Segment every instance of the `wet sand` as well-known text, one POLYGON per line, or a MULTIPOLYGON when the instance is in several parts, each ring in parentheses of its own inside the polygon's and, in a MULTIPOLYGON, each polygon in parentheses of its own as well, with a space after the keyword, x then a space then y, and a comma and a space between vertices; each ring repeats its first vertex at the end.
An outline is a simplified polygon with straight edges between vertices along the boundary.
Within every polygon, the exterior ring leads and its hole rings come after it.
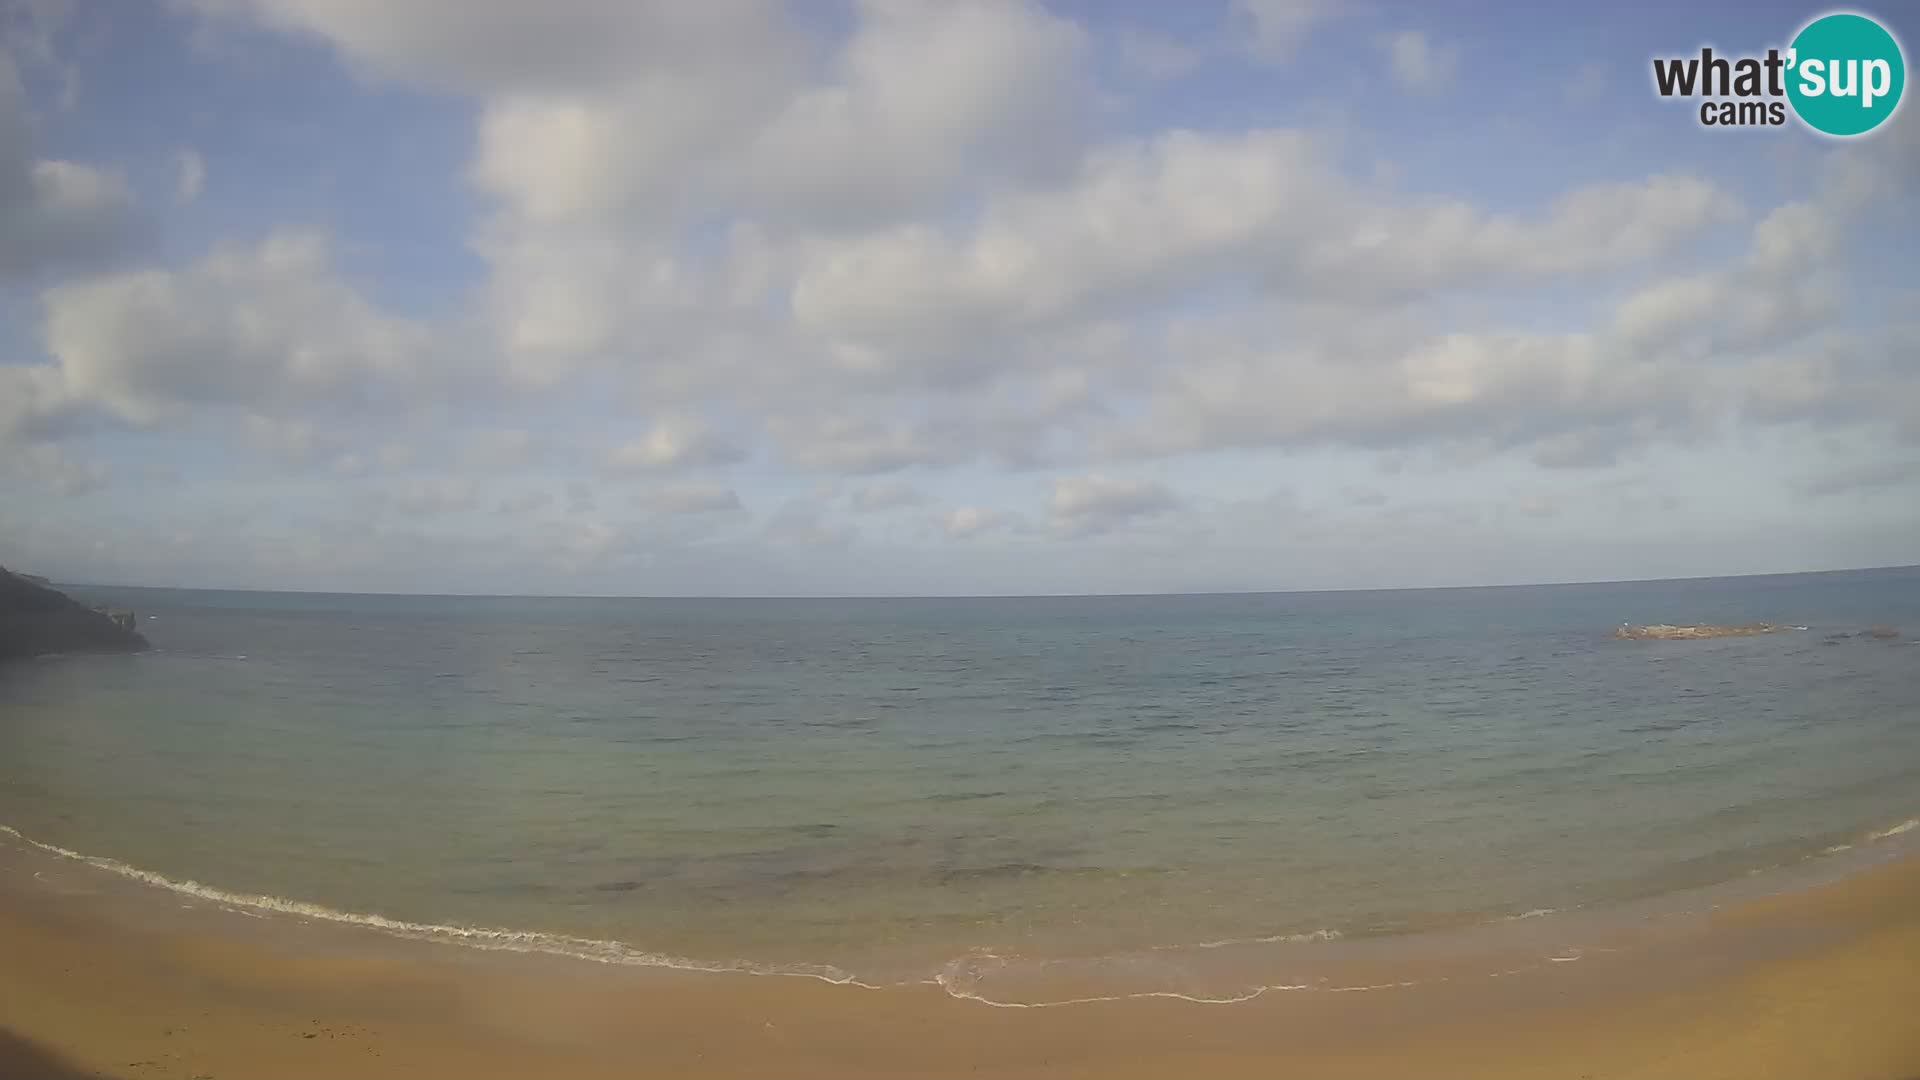
POLYGON ((1277 992, 1231 1006, 1152 998, 1020 1010, 953 998, 934 986, 870 990, 796 978, 711 975, 612 967, 559 958, 506 956, 216 909, 20 848, 0 851, 0 1077, 234 1078, 600 1077, 1065 1078, 1265 1077, 1364 1078, 1611 1078, 1909 1080, 1920 1075, 1920 857, 1879 862, 1843 879, 1721 908, 1678 923, 1657 943, 1514 972, 1357 993, 1277 992))

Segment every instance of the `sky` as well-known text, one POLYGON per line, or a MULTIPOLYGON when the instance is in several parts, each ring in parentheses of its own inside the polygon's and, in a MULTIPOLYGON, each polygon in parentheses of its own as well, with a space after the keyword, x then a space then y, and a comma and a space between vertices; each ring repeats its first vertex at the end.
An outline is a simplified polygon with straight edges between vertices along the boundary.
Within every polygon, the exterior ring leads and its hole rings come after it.
MULTIPOLYGON (((1409 587, 1717 575, 1920 563, 1920 118, 1909 104, 1869 136, 1832 140, 1800 125, 1716 131, 1652 89, 1650 58, 1782 47, 1821 7, 1770 3, 1570 5, 1306 0, 865 0, 792 3, 601 0, 182 0, 116 3, 0 0, 0 564, 70 582, 374 592, 635 595, 939 595, 1409 587)), ((1905 42, 1920 41, 1920 9, 1889 4, 1875 15, 1905 42)))

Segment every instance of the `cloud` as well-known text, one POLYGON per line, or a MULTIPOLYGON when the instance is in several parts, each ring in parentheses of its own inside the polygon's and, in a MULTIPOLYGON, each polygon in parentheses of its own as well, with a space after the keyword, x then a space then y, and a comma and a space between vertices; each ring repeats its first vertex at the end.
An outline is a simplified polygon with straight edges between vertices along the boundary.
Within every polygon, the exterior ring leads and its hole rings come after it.
POLYGON ((743 506, 736 492, 724 486, 701 484, 671 486, 636 494, 634 498, 635 503, 655 512, 669 514, 707 514, 742 510, 743 506))
POLYGON ((1903 459, 1875 463, 1830 471, 1807 478, 1796 485, 1796 490, 1803 495, 1819 498, 1839 495, 1907 488, 1920 485, 1920 460, 1903 459))
POLYGON ((473 478, 461 477, 415 477, 373 490, 372 501, 377 508, 396 510, 410 519, 462 513, 479 508, 483 502, 482 484, 473 478))
POLYGON ((175 198, 177 203, 188 204, 197 200, 204 188, 206 177, 205 159, 196 151, 189 149, 181 149, 174 154, 175 184, 175 198))
MULTIPOLYGON (((769 311, 786 308, 783 277, 817 234, 885 227, 912 220, 980 187, 1019 186, 1070 167, 1082 141, 1084 32, 1035 4, 1016 2, 929 3, 875 0, 856 5, 850 33, 831 43, 817 42, 764 11, 728 9, 736 34, 648 64, 644 48, 625 72, 535 91, 510 78, 484 84, 471 179, 494 210, 477 226, 474 246, 490 266, 489 310, 512 357, 512 370, 530 385, 550 385, 626 357, 673 357, 677 372, 714 371, 763 346, 792 349, 788 326, 769 324, 769 311), (710 230, 718 207, 732 224, 711 256, 688 253, 688 233, 710 230)), ((336 30, 332 38, 351 51, 373 48, 367 32, 336 30)), ((634 14, 640 25, 662 16, 649 7, 634 14)))
POLYGON ((896 481, 882 481, 856 488, 849 497, 850 507, 858 512, 867 513, 881 512, 921 505, 927 500, 925 494, 913 486, 896 481))
POLYGON ((1526 516, 1537 519, 1547 519, 1559 517, 1561 510, 1558 500, 1550 496, 1534 495, 1517 498, 1512 505, 1513 509, 1526 516))
POLYGON ((37 486, 67 497, 93 494, 107 487, 111 477, 111 468, 103 462, 76 459, 54 444, 27 444, 11 448, 5 457, 11 472, 37 486))
POLYGON ((977 226, 958 234, 921 223, 818 245, 799 269, 791 294, 798 326, 851 348, 872 349, 898 371, 915 355, 934 365, 966 362, 978 371, 1013 358, 991 335, 1024 333, 1118 312, 1126 305, 1239 285, 1290 298, 1373 305, 1471 285, 1478 288, 1634 265, 1660 255, 1732 217, 1738 203, 1705 179, 1675 174, 1573 189, 1534 217, 1491 214, 1455 200, 1402 198, 1366 189, 1340 174, 1318 139, 1302 131, 1265 130, 1227 136, 1182 131, 1096 148, 1065 187, 1008 195, 989 202, 977 226), (975 350, 955 351, 955 341, 981 342, 975 350))
POLYGON ((918 465, 940 464, 950 459, 954 448, 937 445, 922 432, 902 423, 873 420, 844 414, 776 421, 774 433, 790 462, 802 468, 857 475, 886 473, 918 465))
POLYGON ((0 283, 31 278, 54 271, 95 266, 132 249, 139 235, 139 222, 132 196, 121 178, 72 161, 35 158, 26 90, 6 48, 0 44, 0 283))
POLYGON ((1386 316, 1359 325, 1337 312, 1322 324, 1300 310, 1268 319, 1231 316, 1174 320, 1162 351, 1182 362, 1156 369, 1139 419, 1111 425, 1094 437, 1114 455, 1148 457, 1234 448, 1342 445, 1369 448, 1476 445, 1489 452, 1520 451, 1544 467, 1601 467, 1659 441, 1694 443, 1716 437, 1735 424, 1881 424, 1912 438, 1920 436, 1920 391, 1897 373, 1920 333, 1912 325, 1843 330, 1832 278, 1848 216, 1827 197, 1776 207, 1752 226, 1747 253, 1716 270, 1652 278, 1597 312, 1584 328, 1548 332, 1485 328, 1435 332, 1413 321, 1386 316))
POLYGON ((500 0, 422 2, 395 16, 363 3, 325 4, 298 0, 198 0, 197 8, 228 26, 237 21, 324 39, 368 74, 472 94, 478 103, 477 148, 467 173, 491 210, 476 224, 473 245, 490 266, 487 311, 515 377, 530 388, 556 386, 585 370, 635 358, 673 357, 655 368, 665 380, 719 370, 714 353, 751 350, 761 344, 770 251, 761 229, 741 224, 720 259, 691 259, 681 247, 688 230, 711 225, 716 201, 776 229, 890 222, 979 183, 1042 176, 1076 151, 1085 34, 1073 23, 1023 2, 925 3, 885 0, 857 4, 847 33, 835 37, 787 20, 785 6, 770 3, 638 4, 573 0, 536 8, 500 0), (718 342, 720 324, 736 328, 730 342, 718 342))
POLYGON ((721 0, 704 4, 634 3, 623 0, 558 0, 534 6, 514 0, 418 0, 395 11, 373 0, 188 0, 205 14, 246 17, 262 27, 310 35, 333 43, 371 73, 456 91, 482 93, 508 90, 551 93, 586 90, 631 79, 636 71, 698 69, 760 57, 778 50, 785 33, 779 5, 768 0, 721 0))
POLYGON ((1181 501, 1164 485, 1157 482, 1107 475, 1062 476, 1054 481, 1048 508, 1055 527, 1071 535, 1084 535, 1109 531, 1133 520, 1162 514, 1179 506, 1181 501))
POLYGON ((549 489, 536 489, 508 495, 500 499, 493 508, 493 513, 499 516, 513 518, 522 518, 553 506, 554 496, 549 489))
POLYGON ((532 433, 522 428, 500 428, 473 432, 467 436, 460 455, 462 462, 469 467, 487 470, 505 470, 526 466, 535 456, 538 441, 532 433))
POLYGON ((576 0, 531 7, 513 0, 421 0, 398 14, 359 0, 193 0, 204 11, 318 36, 373 72, 485 98, 475 180, 530 217, 552 220, 673 201, 707 179, 769 205, 826 214, 895 211, 950 186, 974 166, 1011 167, 1052 154, 1079 98, 1071 85, 1085 37, 1077 25, 1023 2, 867 0, 856 5, 854 28, 813 79, 802 61, 814 45, 777 3, 732 0, 700 5, 576 0))
POLYGON ((1111 427, 1098 437, 1119 456, 1150 457, 1238 448, 1344 445, 1371 449, 1472 444, 1492 450, 1525 450, 1541 465, 1564 466, 1609 464, 1624 445, 1642 445, 1661 436, 1680 441, 1703 437, 1716 422, 1741 409, 1752 410, 1765 383, 1755 365, 1690 369, 1620 349, 1613 342, 1586 332, 1545 333, 1497 330, 1437 334, 1386 332, 1371 342, 1339 335, 1272 348, 1254 328, 1200 326, 1175 338, 1188 363, 1158 377, 1142 418, 1111 427))
POLYGON ((286 465, 301 466, 310 464, 323 457, 342 452, 348 445, 343 433, 299 417, 277 417, 254 413, 244 416, 239 430, 243 439, 256 450, 286 465))
POLYGON ((817 500, 803 496, 788 499, 770 515, 761 530, 763 538, 777 549, 790 547, 809 548, 832 548, 849 546, 857 535, 847 524, 833 520, 817 500))
POLYGON ((1250 48, 1256 57, 1273 62, 1291 60, 1315 26, 1337 14, 1337 7, 1328 0, 1233 0, 1234 16, 1251 28, 1250 48))
POLYGON ((961 506, 942 514, 938 519, 939 528, 949 537, 956 539, 971 539, 993 532, 1007 530, 1016 520, 1010 515, 988 508, 976 506, 961 506))
MULTIPOLYGON (((1910 372, 1920 329, 1886 293, 1920 173, 1911 111, 1871 140, 1813 145, 1764 185, 1714 158, 1566 157, 1519 193, 1477 164, 1433 174, 1416 144, 1381 140, 1373 95, 1450 86, 1471 41, 1410 33, 1380 39, 1364 103, 1304 85, 1290 120, 1251 116, 1220 98, 1287 76, 1246 62, 1302 63, 1341 10, 1335 4, 1255 0, 1131 30, 1105 12, 1027 0, 856 0, 822 15, 791 3, 421 0, 395 12, 366 0, 184 0, 209 27, 319 42, 347 63, 351 91, 431 103, 420 124, 457 123, 463 163, 404 191, 468 216, 396 224, 394 237, 290 227, 194 246, 227 215, 180 210, 206 183, 197 149, 149 177, 181 228, 170 261, 62 279, 99 223, 139 211, 110 171, 36 156, 22 94, 0 103, 0 229, 33 220, 14 356, 0 357, 0 438, 81 489, 93 458, 123 483, 147 445, 206 467, 183 469, 183 516, 218 504, 291 580, 412 583, 407 560, 438 573, 507 573, 518 559, 567 586, 690 588, 689 566, 734 590, 868 580, 1048 588, 1048 579, 1270 583, 1251 543, 1238 564, 1153 569, 1187 551, 1232 550, 1245 486, 1298 488, 1305 507, 1261 508, 1259 520, 1324 553, 1329 580, 1403 571, 1387 527, 1435 528, 1503 574, 1483 529, 1541 530, 1549 504, 1568 533, 1594 513, 1561 489, 1645 462, 1676 470, 1648 500, 1674 497, 1744 442, 1854 438, 1859 456, 1904 460, 1920 441, 1920 390, 1910 372), (446 268, 361 255, 439 245, 476 265, 446 268), (1342 562, 1342 529, 1383 537, 1353 568, 1342 562), (1464 507, 1459 487, 1484 483, 1517 495, 1464 507), (1154 86, 1211 57, 1224 62, 1186 85, 1154 86), (342 504, 373 510, 365 534, 334 516, 342 504)), ((365 231, 338 203, 368 196, 358 171, 315 164, 333 186, 253 204, 365 231)), ((252 190, 251 164, 221 156, 219 180, 252 190)), ((151 144, 181 146, 192 124, 151 144)))
MULTIPOLYGON (((1735 198, 1707 180, 1679 174, 1585 185, 1523 215, 1354 180, 1327 134, 1279 129, 1210 133, 1177 130, 1083 148, 1040 99, 1077 97, 1087 35, 1034 5, 861 4, 846 36, 825 46, 813 74, 766 59, 803 33, 766 9, 729 9, 714 18, 751 29, 730 45, 717 36, 653 66, 557 73, 493 50, 493 34, 512 35, 519 15, 485 5, 447 41, 307 5, 270 3, 255 15, 315 32, 386 73, 466 88, 483 99, 473 180, 497 202, 476 243, 491 268, 487 307, 510 371, 531 386, 562 387, 586 370, 614 370, 642 396, 691 411, 720 400, 761 423, 789 469, 863 475, 982 459, 1017 467, 1234 443, 1234 436, 1182 436, 1218 411, 1192 405, 1277 364, 1252 358, 1225 333, 1191 345, 1194 374, 1127 328, 1138 313, 1227 290, 1288 306, 1324 304, 1374 312, 1442 297, 1632 268, 1677 251, 1741 214, 1735 198), (923 201, 959 182, 981 195, 977 213, 930 215, 923 201), (1043 85, 983 77, 1009 56, 1067 80, 1043 85), (686 220, 719 213, 730 223, 691 253, 681 240, 686 220), (1115 410, 1173 417, 1166 430, 1147 438, 1104 414, 1115 410), (891 398, 926 386, 958 391, 939 403, 891 398), (1122 345, 1077 352, 1101 324, 1122 345), (1041 409, 1042 391, 1071 383, 1081 390, 1041 409), (455 63, 454 39, 476 54, 455 63)), ((1294 406, 1333 438, 1361 438, 1417 413, 1483 413, 1581 382, 1597 345, 1579 333, 1402 335, 1404 409, 1370 401, 1371 376, 1343 375, 1328 343, 1291 329, 1294 406), (1533 356, 1564 376, 1523 374, 1533 356)), ((1282 39, 1331 15, 1316 4, 1261 4, 1239 12, 1282 39)), ((664 450, 624 446, 614 460, 646 469, 664 450)), ((1633 364, 1610 380, 1632 392, 1650 377, 1633 364)), ((429 4, 402 23, 454 16, 429 4)), ((1632 407, 1602 402, 1609 423, 1632 407)), ((1414 425, 1409 442, 1447 427, 1414 425)))
POLYGON ((58 378, 44 373, 33 378, 54 384, 65 401, 91 405, 133 423, 155 423, 201 407, 309 408, 324 403, 370 409, 419 387, 435 349, 432 332, 422 325, 382 313, 332 270, 326 236, 311 231, 282 231, 255 245, 223 248, 184 269, 119 272, 50 288, 43 293, 46 349, 56 363, 58 378))
POLYGON ((1384 43, 1388 58, 1389 68, 1396 82, 1406 89, 1421 92, 1434 92, 1452 85, 1458 66, 1458 49, 1435 45, 1420 31, 1403 31, 1390 36, 1384 43))
POLYGON ((1078 89, 1074 83, 1085 36, 1078 26, 1027 3, 925 3, 884 1, 864 4, 859 26, 843 48, 833 77, 796 95, 755 135, 747 152, 745 185, 756 200, 774 212, 797 213, 813 224, 902 214, 950 191, 963 180, 970 184, 1047 169, 1063 148, 1074 146, 1078 89))
POLYGON ((75 400, 68 390, 62 372, 53 365, 0 365, 0 447, 19 443, 57 438, 74 430, 84 421, 87 410, 84 404, 75 400))
POLYGON ((727 465, 743 460, 745 454, 741 449, 701 420, 689 417, 672 417, 657 422, 645 436, 618 445, 608 454, 608 463, 614 468, 627 471, 676 469, 727 465))
POLYGON ((1115 47, 1118 59, 1126 67, 1152 80, 1163 81, 1178 78, 1191 72, 1205 60, 1205 52, 1202 48, 1174 37, 1136 28, 1127 28, 1117 35, 1115 47))

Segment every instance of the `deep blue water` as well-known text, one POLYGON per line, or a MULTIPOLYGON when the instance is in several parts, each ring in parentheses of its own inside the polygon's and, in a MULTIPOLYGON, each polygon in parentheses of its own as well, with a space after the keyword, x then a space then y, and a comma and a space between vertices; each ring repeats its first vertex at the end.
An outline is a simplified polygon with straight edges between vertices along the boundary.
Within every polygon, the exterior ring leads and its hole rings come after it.
POLYGON ((1334 930, 1353 937, 1470 922, 1532 910, 1602 904, 1735 877, 1883 830, 1920 812, 1920 569, 1673 582, 1363 593, 895 600, 649 600, 360 596, 81 588, 77 595, 137 609, 157 650, 144 656, 55 658, 0 669, 0 821, 35 839, 217 887, 421 922, 509 927, 613 941, 675 957, 900 973, 933 968, 967 951, 1050 958, 1334 930), (1619 622, 1741 622, 1766 619, 1808 630, 1694 642, 1622 642, 1608 636, 1619 622), (1901 641, 1825 638, 1879 624, 1902 628, 1901 641))

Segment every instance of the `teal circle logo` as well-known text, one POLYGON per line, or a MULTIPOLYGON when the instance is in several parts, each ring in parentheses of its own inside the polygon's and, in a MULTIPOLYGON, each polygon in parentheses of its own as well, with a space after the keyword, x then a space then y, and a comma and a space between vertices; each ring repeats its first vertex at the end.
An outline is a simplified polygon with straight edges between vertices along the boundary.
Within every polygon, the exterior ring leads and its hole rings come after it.
POLYGON ((1852 13, 1835 13, 1816 19, 1799 32, 1790 44, 1787 95, 1797 115, 1812 128, 1828 135, 1846 137, 1870 132, 1894 113, 1901 99, 1905 81, 1904 58, 1896 39, 1875 20, 1852 13))

